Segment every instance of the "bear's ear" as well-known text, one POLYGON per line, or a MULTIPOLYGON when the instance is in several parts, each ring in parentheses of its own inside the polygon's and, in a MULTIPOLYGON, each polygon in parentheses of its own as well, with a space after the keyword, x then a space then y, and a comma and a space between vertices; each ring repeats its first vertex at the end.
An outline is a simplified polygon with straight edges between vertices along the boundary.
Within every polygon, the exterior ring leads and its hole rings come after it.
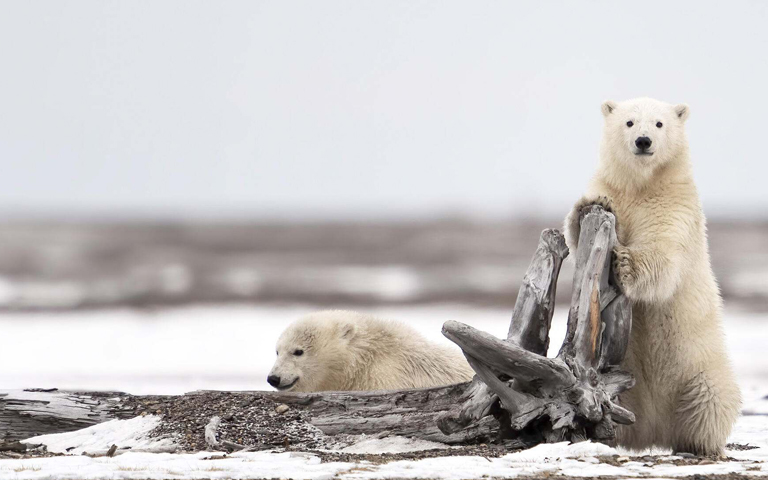
POLYGON ((690 113, 690 109, 688 105, 684 104, 679 104, 674 106, 674 110, 678 118, 683 122, 685 122, 688 118, 690 113))
POLYGON ((349 323, 341 326, 340 330, 340 334, 342 339, 346 339, 348 340, 354 337, 356 331, 356 327, 353 323, 349 323))
POLYGON ((601 106, 601 110, 604 116, 608 117, 607 116, 613 113, 617 106, 616 102, 612 101, 613 100, 609 100, 604 102, 601 106))

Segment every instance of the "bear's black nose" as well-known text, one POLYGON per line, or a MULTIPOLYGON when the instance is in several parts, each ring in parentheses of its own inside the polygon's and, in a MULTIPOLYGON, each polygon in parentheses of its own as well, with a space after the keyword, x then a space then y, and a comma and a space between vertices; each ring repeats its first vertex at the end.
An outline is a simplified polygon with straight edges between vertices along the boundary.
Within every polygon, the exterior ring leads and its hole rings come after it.
POLYGON ((645 151, 649 149, 652 143, 651 139, 648 137, 644 136, 642 137, 638 137, 635 142, 636 147, 641 151, 645 151))
POLYGON ((273 375, 269 375, 267 379, 268 383, 273 387, 277 387, 280 385, 281 379, 279 376, 273 375))

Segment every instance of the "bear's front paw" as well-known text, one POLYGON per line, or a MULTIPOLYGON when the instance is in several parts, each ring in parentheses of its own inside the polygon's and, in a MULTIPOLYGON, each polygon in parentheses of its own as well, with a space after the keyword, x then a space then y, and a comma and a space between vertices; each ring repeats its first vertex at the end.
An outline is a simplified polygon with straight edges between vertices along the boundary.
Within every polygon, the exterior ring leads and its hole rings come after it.
POLYGON ((624 246, 616 245, 613 250, 613 269, 615 278, 617 279, 622 290, 626 294, 631 297, 630 292, 636 284, 636 273, 633 258, 630 249, 624 246))
POLYGON ((565 230, 566 242, 572 252, 577 250, 581 223, 584 218, 589 212, 592 206, 598 205, 608 212, 614 213, 611 199, 606 196, 584 196, 576 203, 566 219, 565 224, 565 230))
POLYGON ((585 196, 577 203, 575 208, 577 208, 579 213, 579 223, 586 215, 590 211, 591 207, 597 205, 602 207, 606 211, 613 214, 614 212, 612 202, 610 198, 606 196, 595 196, 587 197, 585 196))

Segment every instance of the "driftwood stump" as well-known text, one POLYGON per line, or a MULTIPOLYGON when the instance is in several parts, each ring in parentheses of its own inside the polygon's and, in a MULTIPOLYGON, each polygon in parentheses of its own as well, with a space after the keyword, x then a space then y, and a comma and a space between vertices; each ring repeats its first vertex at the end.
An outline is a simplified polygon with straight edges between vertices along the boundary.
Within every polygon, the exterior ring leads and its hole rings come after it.
POLYGON ((618 290, 611 274, 611 253, 616 240, 614 216, 599 206, 590 206, 582 212, 581 231, 575 261, 574 285, 565 340, 556 358, 546 358, 557 280, 561 265, 568 252, 563 236, 557 230, 545 230, 523 281, 514 310, 507 339, 503 340, 456 321, 447 321, 443 327, 443 334, 460 347, 476 374, 462 404, 442 414, 438 420, 439 428, 446 434, 457 432, 492 414, 500 422, 500 436, 511 446, 526 446, 546 442, 593 440, 610 441, 616 436, 614 423, 629 424, 635 422, 633 413, 621 407, 616 401, 617 395, 635 384, 632 375, 617 369, 626 352, 631 326, 631 310, 628 299, 618 290))

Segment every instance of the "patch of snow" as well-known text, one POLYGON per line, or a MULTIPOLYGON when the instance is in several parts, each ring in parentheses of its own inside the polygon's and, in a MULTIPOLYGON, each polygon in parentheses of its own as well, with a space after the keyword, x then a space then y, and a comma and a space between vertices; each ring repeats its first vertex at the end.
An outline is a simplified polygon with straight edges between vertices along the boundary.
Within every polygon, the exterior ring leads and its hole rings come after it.
POLYGON ((372 267, 368 266, 347 266, 334 269, 334 277, 337 283, 337 288, 342 292, 354 294, 367 294, 389 300, 405 300, 416 297, 421 291, 421 282, 417 273, 414 269, 403 266, 372 267))
POLYGON ((13 282, 3 281, 0 291, 0 302, 5 305, 11 305, 15 307, 23 307, 30 306, 35 307, 68 308, 77 307, 86 297, 86 287, 80 283, 72 281, 31 281, 13 282))
POLYGON ((161 288, 164 293, 171 294, 181 294, 189 290, 192 284, 192 274, 190 270, 187 266, 179 264, 173 264, 163 267, 160 271, 160 276, 161 288))
POLYGON ((739 272, 731 276, 729 280, 733 290, 744 296, 763 296, 768 295, 768 273, 764 270, 755 269, 739 272))
POLYGON ((231 455, 223 459, 205 460, 215 454, 208 452, 189 454, 158 454, 130 452, 112 458, 79 456, 70 456, 22 460, 0 461, 0 478, 10 478, 18 480, 35 480, 74 479, 91 480, 108 478, 113 479, 202 479, 219 478, 234 479, 257 478, 330 479, 334 478, 336 474, 353 469, 354 464, 334 463, 321 463, 318 457, 300 454, 260 452, 231 455))
POLYGON ((726 454, 731 457, 743 460, 751 459, 753 460, 768 461, 768 416, 764 415, 752 415, 748 416, 742 416, 738 419, 734 430, 729 438, 728 442, 758 447, 757 449, 747 450, 727 450, 726 454))
MULTIPOLYGON (((553 476, 596 477, 600 476, 662 478, 733 473, 759 475, 764 473, 761 462, 768 460, 768 416, 746 416, 740 418, 729 441, 760 447, 754 450, 726 451, 727 455, 737 460, 701 465, 673 465, 674 457, 662 457, 660 465, 633 460, 618 466, 600 462, 597 457, 616 455, 619 450, 594 442, 544 444, 497 458, 461 456, 396 461, 384 464, 365 462, 334 462, 322 463, 316 455, 303 452, 241 452, 225 456, 217 452, 203 452, 192 454, 155 454, 132 451, 112 458, 71 455, 60 457, 0 461, 0 478, 26 480, 111 478, 116 479, 174 478, 183 479, 222 478, 255 478, 334 479, 347 480, 397 478, 432 478, 455 480, 485 477, 553 476)), ((46 443, 53 452, 78 444, 74 452, 106 450, 112 443, 135 448, 161 447, 169 444, 152 444, 146 439, 135 441, 133 437, 142 437, 157 424, 157 417, 148 416, 130 420, 110 422, 76 432, 38 437, 26 441, 36 443, 46 443)), ((342 451, 349 453, 375 453, 409 451, 416 449, 445 447, 439 443, 412 441, 397 436, 383 439, 366 439, 342 451)))
MULTIPOLYGON (((597 456, 617 454, 617 450, 599 443, 585 442, 574 444, 562 443, 543 445, 497 458, 462 456, 396 461, 384 464, 365 462, 334 462, 322 463, 317 455, 301 452, 241 452, 225 456, 216 452, 202 452, 194 454, 157 454, 128 452, 113 458, 70 455, 61 457, 0 461, 0 478, 13 478, 19 480, 80 479, 88 480, 102 478, 120 479, 173 478, 183 479, 222 478, 273 478, 358 480, 363 479, 432 478, 454 480, 487 477, 549 476, 558 475, 581 477, 609 476, 614 477, 668 478, 685 476, 735 473, 761 475, 762 463, 768 456, 768 417, 741 417, 730 441, 760 446, 755 450, 726 452, 736 460, 703 465, 675 465, 671 463, 655 464, 631 461, 618 466, 600 462, 597 456)), ((89 443, 103 449, 112 443, 127 442, 117 432, 142 432, 154 422, 144 416, 142 422, 130 427, 128 423, 114 424, 108 430, 112 434, 95 435, 101 440, 89 443)), ((359 453, 373 453, 373 447, 402 446, 408 444, 393 437, 387 442, 364 441, 359 443, 359 453)), ((85 435, 74 435, 71 439, 83 439, 85 435)), ((64 438, 60 435, 46 436, 64 438)))
POLYGON ((45 444, 49 452, 60 453, 81 454, 85 452, 94 453, 107 451, 114 443, 120 448, 143 449, 155 449, 172 447, 173 443, 170 439, 149 437, 149 433, 160 424, 160 417, 148 415, 125 420, 113 420, 72 432, 35 436, 22 441, 31 444, 45 444))
POLYGON ((503 457, 513 462, 529 462, 544 461, 548 459, 574 458, 581 457, 591 457, 601 455, 614 455, 619 453, 615 449, 604 444, 588 441, 572 444, 566 442, 562 442, 550 444, 540 444, 534 447, 507 455, 503 457))
POLYGON ((0 277, 0 305, 5 305, 9 304, 16 298, 17 294, 17 290, 15 284, 11 281, 3 277, 0 277))
POLYGON ((375 438, 365 438, 339 451, 346 453, 363 454, 400 453, 446 448, 448 446, 441 443, 418 439, 411 439, 399 436, 392 436, 381 439, 375 438))
MULTIPOLYGON (((750 382, 741 381, 741 390, 743 399, 742 412, 746 415, 768 415, 768 382, 764 381, 754 381, 750 382)), ((763 377, 768 379, 768 376, 763 377)))
POLYGON ((225 272, 218 277, 219 281, 226 285, 228 290, 238 295, 245 296, 249 296, 254 294, 260 290, 264 282, 263 279, 257 270, 244 268, 235 268, 225 272))

